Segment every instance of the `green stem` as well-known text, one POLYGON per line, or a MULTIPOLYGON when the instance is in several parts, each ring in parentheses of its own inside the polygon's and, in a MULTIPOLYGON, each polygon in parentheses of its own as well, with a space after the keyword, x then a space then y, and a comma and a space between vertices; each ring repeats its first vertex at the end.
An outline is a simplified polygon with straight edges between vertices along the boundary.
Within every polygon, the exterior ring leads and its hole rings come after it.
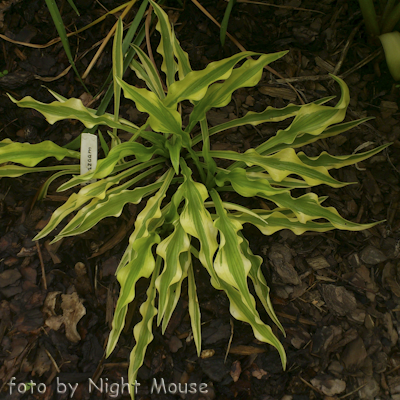
POLYGON ((371 35, 378 36, 380 32, 377 20, 377 18, 373 2, 373 0, 359 0, 359 2, 361 10, 365 23, 367 30, 371 35))
POLYGON ((386 20, 383 21, 382 29, 382 33, 385 33, 392 32, 398 22, 399 22, 400 18, 400 4, 398 4, 392 11, 388 16, 386 20))

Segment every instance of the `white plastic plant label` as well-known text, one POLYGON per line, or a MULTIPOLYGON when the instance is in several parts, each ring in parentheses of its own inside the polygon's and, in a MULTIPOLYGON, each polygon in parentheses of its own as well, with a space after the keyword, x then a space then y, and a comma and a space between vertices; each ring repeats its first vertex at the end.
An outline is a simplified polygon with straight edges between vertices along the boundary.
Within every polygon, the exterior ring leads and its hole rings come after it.
POLYGON ((80 167, 80 171, 81 175, 82 175, 90 171, 95 169, 97 164, 97 146, 98 148, 97 140, 97 136, 93 134, 87 133, 81 133, 81 152, 80 167))

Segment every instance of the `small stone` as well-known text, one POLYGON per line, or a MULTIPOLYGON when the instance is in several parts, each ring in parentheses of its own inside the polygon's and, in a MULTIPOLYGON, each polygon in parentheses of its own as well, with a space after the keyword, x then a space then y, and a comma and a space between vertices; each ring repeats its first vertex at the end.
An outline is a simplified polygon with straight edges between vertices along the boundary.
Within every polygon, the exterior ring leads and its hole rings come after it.
POLYGON ((359 337, 358 338, 349 343, 345 348, 343 352, 341 357, 342 361, 345 365, 347 370, 352 371, 356 370, 363 363, 367 356, 367 353, 364 344, 363 340, 359 337))
POLYGON ((217 357, 213 357, 204 359, 200 359, 199 363, 202 370, 210 379, 216 382, 221 382, 224 377, 230 372, 230 367, 229 363, 225 363, 224 357, 219 356, 217 357))
POLYGON ((328 368, 328 371, 332 373, 335 376, 342 376, 344 368, 340 362, 336 360, 332 361, 328 368))
POLYGON ((326 257, 320 256, 316 256, 318 257, 314 257, 306 259, 307 263, 311 266, 313 270, 318 270, 331 267, 330 266, 330 265, 325 258, 326 257))
POLYGON ((328 375, 319 375, 311 380, 311 384, 315 387, 321 391, 326 395, 331 396, 342 393, 346 388, 346 382, 342 380, 334 378, 328 375))
POLYGON ((0 288, 3 288, 7 286, 11 285, 17 281, 21 276, 20 272, 16 269, 9 269, 0 273, 0 288))
POLYGON ((386 353, 382 352, 378 352, 378 353, 373 354, 372 359, 373 357, 373 366, 374 372, 379 373, 379 374, 385 372, 387 368, 388 362, 388 356, 386 353))
POLYGON ((245 104, 247 104, 249 106, 254 106, 255 102, 255 99, 251 96, 250 95, 246 97, 245 104))
POLYGON ((182 341, 176 336, 172 336, 169 341, 169 348, 172 353, 176 353, 179 349, 183 347, 182 341))
POLYGON ((357 307, 356 300, 353 293, 349 292, 348 290, 341 286, 329 285, 324 285, 322 288, 322 294, 325 302, 328 308, 335 314, 340 316, 344 316, 349 313, 353 312, 357 307))
POLYGON ((279 244, 273 244, 269 250, 268 257, 274 269, 274 270, 281 280, 284 283, 296 285, 300 284, 301 282, 297 273, 292 264, 292 255, 289 248, 283 245, 279 244))
POLYGON ((378 264, 387 260, 388 259, 386 255, 383 252, 371 245, 369 245, 361 251, 360 256, 361 260, 367 264, 374 265, 378 264))
POLYGON ((395 376, 391 377, 388 377, 388 384, 390 392, 392 395, 395 394, 400 394, 400 376, 395 376))
POLYGON ((373 378, 370 377, 366 378, 359 378, 357 383, 361 386, 365 384, 358 392, 360 399, 367 400, 374 400, 375 398, 378 394, 380 390, 379 384, 373 379, 373 378))

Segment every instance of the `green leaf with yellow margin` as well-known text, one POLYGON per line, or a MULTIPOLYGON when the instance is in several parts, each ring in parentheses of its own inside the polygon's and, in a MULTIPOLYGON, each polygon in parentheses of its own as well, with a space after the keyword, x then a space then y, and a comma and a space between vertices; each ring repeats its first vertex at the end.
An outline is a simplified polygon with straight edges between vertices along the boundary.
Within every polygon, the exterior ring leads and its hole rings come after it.
POLYGON ((199 303, 196 290, 196 286, 193 269, 193 265, 191 263, 188 270, 188 298, 189 302, 188 306, 192 329, 194 341, 196 346, 197 351, 197 355, 200 356, 201 350, 201 319, 199 303))
POLYGON ((77 165, 66 165, 43 167, 25 167, 17 165, 11 164, 0 167, 0 177, 18 177, 24 175, 28 173, 41 172, 55 171, 62 170, 71 174, 75 173, 79 173, 80 167, 77 165))
POLYGON ((278 350, 281 360, 284 370, 286 367, 287 360, 285 351, 280 341, 273 333, 270 327, 261 320, 257 311, 255 308, 250 309, 242 300, 240 293, 234 288, 221 280, 221 287, 226 293, 230 302, 230 314, 236 319, 247 323, 252 327, 254 335, 257 339, 273 346, 278 350))
POLYGON ((161 260, 158 256, 157 259, 150 283, 147 292, 147 299, 140 307, 139 311, 142 316, 142 320, 134 326, 133 333, 136 343, 130 355, 130 360, 128 372, 128 378, 130 386, 131 399, 134 399, 134 396, 136 387, 134 386, 139 368, 140 368, 143 363, 147 347, 153 339, 152 329, 152 325, 154 317, 157 313, 156 307, 154 306, 156 294, 155 283, 155 279, 159 273, 161 260))
POLYGON ((246 304, 249 309, 255 309, 255 302, 249 291, 247 283, 247 277, 251 267, 251 263, 249 259, 245 257, 242 251, 241 246, 243 239, 238 233, 244 228, 237 220, 229 218, 227 213, 223 207, 221 199, 216 191, 212 188, 211 193, 217 214, 217 218, 214 222, 214 226, 218 229, 219 235, 219 247, 214 262, 214 269, 219 278, 234 288, 237 289, 241 297, 241 301, 246 304))
POLYGON ((138 161, 143 162, 149 161, 153 156, 154 154, 158 154, 161 152, 158 146, 146 147, 139 143, 133 142, 125 142, 111 149, 106 158, 99 160, 95 169, 87 172, 86 174, 76 176, 62 185, 56 190, 59 192, 64 191, 82 183, 95 179, 101 179, 111 174, 119 161, 125 157, 131 156, 135 156, 138 161))
POLYGON ((0 163, 12 162, 21 164, 27 167, 32 167, 36 165, 46 158, 53 157, 60 161, 66 157, 77 159, 80 159, 80 153, 75 151, 66 149, 57 145, 51 141, 44 141, 38 144, 22 143, 13 142, 9 139, 5 139, 0 142, 0 163))
POLYGON ((191 171, 187 166, 184 160, 181 158, 181 170, 185 180, 181 186, 182 195, 185 200, 185 205, 180 217, 180 222, 186 233, 198 239, 200 243, 199 259, 202 264, 207 270, 211 277, 211 283, 215 288, 219 288, 219 280, 214 270, 213 263, 213 257, 218 247, 217 238, 217 230, 214 226, 213 221, 209 213, 204 206, 204 202, 209 196, 207 188, 201 183, 193 181, 191 171))
POLYGON ((143 79, 146 83, 150 90, 156 94, 162 100, 165 96, 165 95, 160 78, 156 69, 150 59, 141 48, 133 44, 132 46, 135 50, 140 59, 141 63, 142 63, 142 67, 146 73, 147 79, 143 79))
POLYGON ((195 105, 190 117, 188 126, 185 130, 189 133, 198 121, 202 120, 205 116, 207 111, 214 107, 224 107, 231 101, 232 93, 239 88, 255 86, 261 78, 264 66, 284 56, 287 52, 281 52, 270 54, 262 55, 256 60, 250 59, 245 61, 243 65, 233 70, 229 78, 222 83, 215 83, 209 87, 204 97, 195 105))
POLYGON ((11 100, 20 107, 25 108, 32 108, 38 111, 45 116, 46 120, 51 124, 64 119, 73 119, 81 121, 88 129, 98 125, 106 125, 112 128, 120 129, 132 133, 136 133, 138 128, 132 126, 133 124, 126 125, 121 122, 121 118, 118 123, 113 120, 113 116, 109 114, 96 115, 94 110, 84 107, 81 100, 73 98, 71 98, 63 102, 56 101, 49 104, 42 103, 28 96, 18 101, 8 94, 11 100))
POLYGON ((185 146, 190 146, 191 140, 189 134, 181 130, 182 124, 181 116, 176 109, 176 104, 172 107, 168 107, 159 99, 157 95, 146 89, 132 86, 117 78, 118 83, 119 83, 124 91, 124 96, 134 101, 138 110, 142 112, 147 112, 150 116, 148 121, 152 129, 158 132, 177 135, 182 137, 182 140, 185 146))
POLYGON ((158 22, 156 28, 160 33, 161 37, 159 46, 157 47, 157 51, 163 58, 161 69, 166 75, 167 86, 170 87, 175 81, 175 75, 178 69, 177 64, 174 59, 174 36, 169 20, 168 16, 162 9, 159 5, 154 2, 155 1, 150 0, 150 2, 153 7, 156 14, 158 18, 158 22))
POLYGON ((242 161, 249 166, 256 165, 266 170, 274 181, 278 182, 286 178, 288 175, 295 174, 301 177, 310 185, 326 184, 333 187, 342 187, 350 183, 342 183, 331 177, 327 169, 323 166, 318 166, 312 167, 302 162, 293 149, 288 148, 270 156, 263 156, 258 154, 253 148, 242 154, 231 151, 210 151, 211 156, 215 157, 242 161))
POLYGON ((44 237, 57 227, 61 221, 73 212, 77 210, 89 201, 95 198, 91 203, 80 212, 70 221, 71 225, 74 220, 74 227, 80 226, 84 220, 86 214, 92 212, 93 209, 101 203, 99 201, 111 194, 119 194, 128 187, 143 179, 150 174, 162 168, 162 166, 158 166, 143 173, 113 190, 107 191, 111 186, 119 183, 120 181, 145 168, 156 164, 160 164, 160 160, 150 160, 150 161, 126 170, 119 174, 90 184, 80 189, 79 193, 73 193, 64 204, 54 211, 48 223, 34 239, 37 240, 44 237))
POLYGON ((263 261, 261 257, 253 254, 249 246, 249 243, 239 231, 239 235, 242 236, 243 240, 241 243, 241 248, 244 255, 248 258, 251 263, 251 268, 249 272, 249 276, 253 283, 254 288, 258 297, 263 305, 268 314, 273 321, 279 328, 284 335, 285 333, 283 327, 280 322, 275 313, 269 296, 270 290, 262 273, 261 266, 263 261))
POLYGON ((148 200, 146 206, 138 215, 135 224, 135 228, 129 239, 129 244, 121 260, 116 273, 121 289, 114 316, 112 329, 107 346, 106 355, 108 357, 115 347, 125 323, 125 318, 129 303, 135 298, 135 283, 142 277, 148 278, 153 271, 155 266, 155 262, 152 252, 152 247, 160 242, 160 236, 155 233, 155 229, 163 223, 164 219, 160 207, 174 174, 171 168, 164 176, 162 186, 154 196, 148 200))
POLYGON ((156 252, 164 261, 163 271, 156 280, 156 287, 159 293, 158 318, 158 324, 159 324, 165 312, 169 299, 170 292, 169 294, 168 288, 181 280, 183 272, 183 267, 181 257, 182 253, 187 253, 190 248, 190 241, 189 237, 181 225, 179 219, 177 219, 174 224, 174 231, 157 246, 156 252))
POLYGON ((235 65, 246 57, 260 55, 260 53, 248 52, 243 52, 234 55, 226 59, 210 63, 204 70, 190 72, 181 80, 177 81, 170 86, 166 97, 162 102, 168 107, 172 107, 183 100, 198 101, 202 99, 207 92, 208 88, 212 83, 229 78, 235 65))
MULTIPOLYGON (((257 218, 247 213, 232 213, 230 217, 238 219, 241 224, 249 223, 257 227, 265 236, 270 236, 276 232, 285 229, 291 230, 294 234, 299 235, 309 231, 318 232, 324 232, 336 229, 330 222, 318 222, 308 221, 304 223, 299 222, 295 215, 285 215, 280 208, 276 208, 268 214, 259 214, 257 218), (260 221, 260 218, 264 219, 264 223, 260 221)), ((259 210, 253 210, 253 212, 259 212, 259 210)))

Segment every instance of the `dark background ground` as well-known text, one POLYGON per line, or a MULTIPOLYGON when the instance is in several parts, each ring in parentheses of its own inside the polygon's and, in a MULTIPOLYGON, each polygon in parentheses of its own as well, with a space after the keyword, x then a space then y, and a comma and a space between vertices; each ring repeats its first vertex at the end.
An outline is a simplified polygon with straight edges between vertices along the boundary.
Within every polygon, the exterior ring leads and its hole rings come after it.
MULTIPOLYGON (((263 256, 276 310, 287 333, 287 338, 280 337, 288 353, 288 371, 282 371, 277 352, 272 347, 255 341, 250 327, 231 319, 225 295, 213 291, 206 276, 198 275, 199 293, 203 325, 203 349, 210 350, 201 359, 197 358, 190 331, 187 303, 183 295, 164 337, 157 328, 138 379, 141 384, 138 399, 171 399, 184 397, 148 394, 152 379, 164 378, 166 382, 205 382, 210 392, 204 395, 186 395, 187 399, 227 399, 288 400, 344 398, 349 399, 400 399, 400 353, 399 349, 400 309, 399 126, 399 89, 395 87, 378 47, 367 40, 357 1, 270 0, 284 8, 238 2, 232 14, 229 29, 246 49, 268 53, 288 49, 290 53, 272 66, 285 77, 320 76, 322 80, 298 79, 293 84, 307 101, 338 93, 338 87, 325 77, 337 65, 354 28, 359 25, 340 70, 350 88, 351 100, 347 120, 374 115, 374 120, 337 137, 306 146, 305 153, 315 155, 326 149, 332 154, 349 154, 368 141, 374 147, 387 142, 394 142, 388 150, 361 164, 335 172, 338 179, 360 183, 340 189, 321 187, 318 193, 331 196, 325 203, 335 206, 343 217, 359 222, 386 221, 365 232, 333 232, 296 236, 287 230, 266 238, 255 230, 246 230, 254 252, 263 256), (359 67, 371 54, 376 57, 359 67), (224 360, 233 333, 229 354, 224 360)), ((85 235, 65 240, 52 247, 44 239, 40 243, 40 254, 32 238, 46 223, 52 212, 67 197, 56 192, 53 184, 44 203, 34 203, 35 195, 48 174, 38 174, 12 179, 0 179, 0 381, 4 387, 0 395, 8 399, 27 398, 66 399, 68 395, 56 394, 56 380, 73 383, 82 381, 74 395, 75 399, 110 398, 98 391, 88 395, 88 378, 118 383, 126 375, 128 355, 133 344, 131 328, 138 319, 138 304, 134 304, 117 350, 108 360, 102 359, 118 289, 114 272, 127 241, 137 211, 134 206, 126 210, 122 218, 105 220, 85 235), (9 395, 7 383, 13 375, 18 382, 43 382, 48 386, 45 395, 9 395), (40 255, 43 259, 48 288, 43 289, 40 255), (55 301, 52 307, 49 300, 52 295, 55 301)), ((44 48, 31 48, 0 39, 0 68, 11 72, 0 80, 0 138, 36 143, 47 138, 63 145, 81 133, 81 125, 72 120, 50 125, 35 111, 18 108, 8 100, 7 92, 18 98, 28 95, 45 102, 53 100, 44 85, 67 97, 88 97, 72 72, 49 83, 42 78, 56 77, 70 65, 60 43, 44 48)), ((203 68, 210 62, 238 52, 228 39, 224 48, 219 45, 219 29, 190 2, 186 1, 183 10, 176 1, 168 3, 177 34, 195 69, 203 68)), ((8 0, 0 3, 0 33, 18 41, 43 44, 58 36, 43 0, 8 0)), ((267 72, 257 87, 236 92, 230 106, 208 113, 212 124, 252 111, 261 111, 268 105, 279 107, 298 101, 287 85, 275 83, 277 78, 267 72)), ((244 150, 257 145, 285 125, 272 123, 258 128, 243 127, 213 139, 212 148, 244 150)), ((105 12, 98 2, 76 0, 82 16, 77 17, 66 2, 61 2, 63 19, 69 30, 84 26, 105 12)), ((80 55, 105 36, 116 20, 111 15, 101 24, 70 40, 74 54, 80 55)), ((111 68, 111 47, 110 43, 85 82, 93 94, 100 88, 111 68)), ((201 1, 210 13, 220 22, 227 3, 223 1, 201 1)), ((130 103, 122 102, 121 114, 139 124, 144 119, 130 103)), ((94 49, 76 63, 82 73, 94 54, 94 49)), ((117 0, 103 0, 101 4, 109 10, 124 2, 117 0)), ((145 298, 146 282, 141 282, 138 292, 139 302, 145 298)), ((128 82, 135 82, 132 72, 124 76, 128 82)))

